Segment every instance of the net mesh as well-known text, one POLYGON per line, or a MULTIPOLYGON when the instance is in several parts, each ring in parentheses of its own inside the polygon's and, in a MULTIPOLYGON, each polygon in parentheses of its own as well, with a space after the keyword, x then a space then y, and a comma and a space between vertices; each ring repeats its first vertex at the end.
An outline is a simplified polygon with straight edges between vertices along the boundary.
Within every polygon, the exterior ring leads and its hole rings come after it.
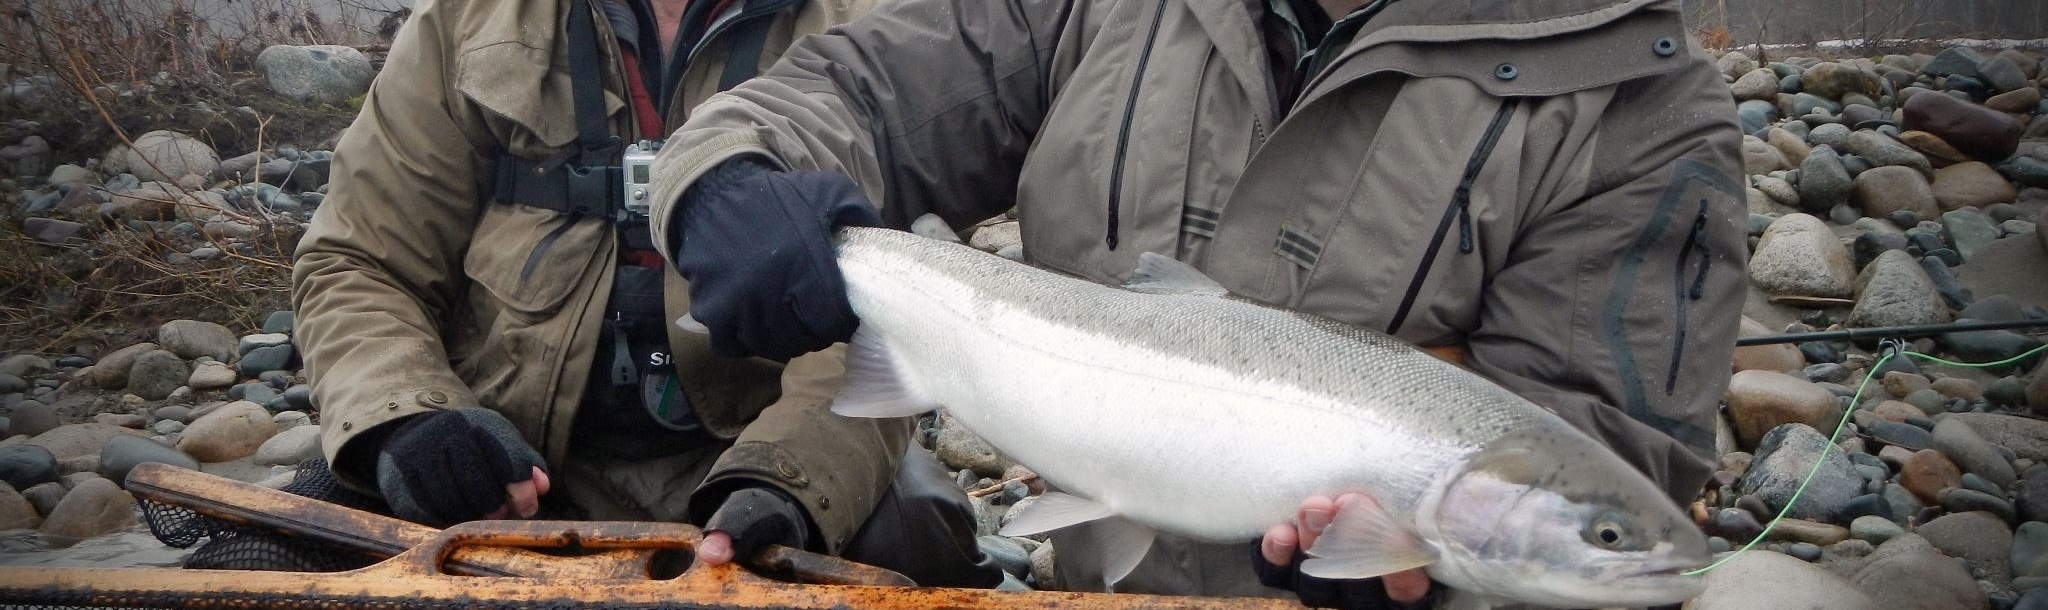
MULTIPOLYGON (((300 572, 336 572, 366 567, 379 559, 320 541, 288 536, 272 531, 212 518, 183 507, 138 499, 146 522, 155 537, 168 546, 185 550, 203 542, 186 560, 185 567, 192 569, 288 571, 300 572)), ((300 464, 292 482, 283 487, 281 491, 370 512, 389 514, 389 509, 381 500, 343 487, 333 476, 323 459, 311 459, 300 464)))

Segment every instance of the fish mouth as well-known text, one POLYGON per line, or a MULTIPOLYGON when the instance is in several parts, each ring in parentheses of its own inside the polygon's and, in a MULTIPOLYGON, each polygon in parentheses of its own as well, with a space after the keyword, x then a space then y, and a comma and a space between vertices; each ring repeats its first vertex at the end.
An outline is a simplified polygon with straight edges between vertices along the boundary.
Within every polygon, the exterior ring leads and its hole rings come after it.
POLYGON ((1623 579, 1634 579, 1655 580, 1693 578, 1693 573, 1702 567, 1698 564, 1693 562, 1654 562, 1623 574, 1623 579))

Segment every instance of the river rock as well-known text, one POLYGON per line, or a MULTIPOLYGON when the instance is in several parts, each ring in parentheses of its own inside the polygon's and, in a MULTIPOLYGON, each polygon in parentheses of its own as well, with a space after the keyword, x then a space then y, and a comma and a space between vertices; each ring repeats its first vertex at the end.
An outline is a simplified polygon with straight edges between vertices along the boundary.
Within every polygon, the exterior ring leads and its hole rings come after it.
POLYGON ((2015 577, 2048 577, 2048 523, 2037 521, 2022 523, 2015 534, 2011 551, 2010 566, 2015 577))
POLYGON ((1834 148, 1824 144, 1812 149, 1800 166, 1800 178, 1797 187, 1801 209, 1811 212, 1823 213, 1836 206, 1848 202, 1855 184, 1834 148))
POLYGON ((2035 87, 2025 87, 2008 91, 1992 97, 1984 102, 1986 107, 2003 112, 2018 114, 2030 114, 2042 102, 2042 94, 2040 89, 2035 87))
MULTIPOLYGON (((1756 370, 1778 372, 1784 372, 1802 368, 1806 360, 1798 348, 1788 344, 1779 344, 1740 346, 1733 349, 1733 367, 1735 371, 1756 370)), ((1745 337, 1768 335, 1773 334, 1769 329, 1749 318, 1743 317, 1738 336, 1745 337)))
POLYGON ((121 389, 127 384, 129 371, 138 356, 159 349, 158 344, 145 342, 117 350, 100 358, 98 362, 88 370, 92 372, 85 376, 97 387, 103 389, 121 389))
POLYGON ((935 452, 939 460, 950 468, 965 468, 987 477, 999 476, 1008 463, 995 449, 949 415, 940 418, 935 452))
POLYGON ((1945 396, 1973 401, 1983 398, 1984 392, 1983 386, 1974 380, 1957 377, 1947 377, 1933 381, 1931 387, 1932 389, 1945 396))
POLYGON ((1985 215, 1976 209, 1968 208, 1945 212, 1941 215, 1942 235, 1966 259, 1973 257, 1977 252, 2002 237, 2002 231, 1985 215))
POLYGON ((128 435, 140 435, 144 432, 108 424, 94 422, 65 425, 27 440, 24 444, 45 447, 60 463, 60 477, 63 471, 61 463, 67 460, 97 455, 109 440, 117 436, 128 435))
POLYGON ((375 73, 369 59, 355 48, 337 45, 317 45, 305 46, 275 45, 265 49, 257 56, 257 66, 272 90, 283 96, 305 102, 339 104, 366 92, 375 73))
POLYGON ((238 401, 224 406, 193 421, 181 434, 177 449, 203 462, 223 462, 250 456, 277 431, 269 412, 260 405, 245 401, 238 401))
POLYGON ((68 546, 82 540, 136 525, 135 500, 113 482, 104 478, 94 477, 75 485, 38 529, 45 540, 55 546, 68 546))
POLYGON ((1771 224, 1762 237, 1749 263, 1750 277, 1757 286, 1774 295, 1829 297, 1849 297, 1854 291, 1855 270, 1850 255, 1824 222, 1810 215, 1794 213, 1782 216, 1771 224))
POLYGON ((1857 539, 1868 541, 1873 544, 1881 544, 1898 535, 1904 533, 1904 529, 1884 516, 1867 515, 1855 518, 1849 528, 1851 537, 1857 539))
POLYGON ((2013 185, 1988 165, 1981 162, 1971 161, 1946 167, 1936 171, 1935 180, 1931 188, 1940 209, 1950 211, 1972 206, 1981 207, 1996 203, 2015 201, 2017 194, 2013 185))
POLYGON ((1889 394, 1896 397, 1905 397, 1919 391, 1930 389, 1932 384, 1924 375, 1897 371, 1891 371, 1883 374, 1879 381, 1882 388, 1889 394))
POLYGON ((1862 271, 1858 279, 1858 298, 1845 324, 1854 327, 1894 326, 1944 323, 1949 321, 1949 309, 1926 272, 1909 254, 1896 250, 1883 253, 1862 271))
POLYGON ((236 337, 228 328, 216 323, 194 320, 174 320, 159 327, 157 334, 158 343, 165 349, 183 358, 192 359, 204 356, 225 362, 235 357, 236 337))
POLYGON ((1937 451, 1929 449, 1914 452, 1899 470, 1898 483, 1912 493, 1919 501, 1930 504, 1938 502, 1940 492, 1945 489, 1956 487, 1960 484, 1961 472, 1952 461, 1937 451))
POLYGON ((1926 157, 1936 169, 1968 161, 1969 157, 1938 137, 1927 132, 1915 130, 1909 130, 1901 133, 1898 137, 1900 141, 1926 157))
POLYGON ((1757 370, 1747 370, 1733 374, 1726 395, 1729 416, 1740 445, 1745 448, 1754 448, 1768 433, 1784 424, 1799 423, 1815 428, 1832 429, 1841 414, 1841 402, 1826 390, 1815 384, 1783 373, 1757 370))
POLYGON ((1832 62, 1822 62, 1804 70, 1801 75, 1801 81, 1806 92, 1834 99, 1841 99, 1845 94, 1856 93, 1875 97, 1880 92, 1879 80, 1875 74, 1845 64, 1832 62))
POLYGON ((305 460, 320 457, 322 453, 319 436, 320 432, 318 426, 297 426, 279 432, 261 445, 256 452, 253 461, 260 465, 295 465, 305 460))
POLYGON ((2048 415, 2048 369, 2037 370, 2028 383, 2024 392, 2027 404, 2031 406, 2034 413, 2038 415, 2048 415))
POLYGON ((142 355, 137 358, 129 375, 128 391, 147 400, 161 400, 179 387, 184 385, 190 376, 190 371, 183 359, 168 351, 157 350, 142 355))
POLYGON ((1951 556, 1966 559, 1972 571, 1993 582, 2006 582, 2011 578, 2011 552, 2014 540, 2013 533, 2001 518, 1985 512, 1964 512, 1941 516, 1918 527, 1914 530, 1936 548, 1951 556))
POLYGON ((209 361, 197 363, 185 384, 195 390, 210 390, 231 386, 237 379, 236 372, 233 368, 220 362, 209 361))
POLYGON ((1858 130, 1849 136, 1846 146, 1847 151, 1870 162, 1874 166, 1884 167, 1895 166, 1912 168, 1924 178, 1931 178, 1933 174, 1931 165, 1927 158, 1908 146, 1891 137, 1874 130, 1858 130))
POLYGON ((1940 212, 1931 186, 1919 172, 1911 168, 1896 166, 1885 166, 1871 169, 1856 175, 1852 180, 1852 201, 1862 208, 1866 217, 1879 218, 1901 212, 1909 212, 1924 218, 1932 218, 1940 212))
POLYGON ((1982 161, 1996 162, 2012 155, 2022 134, 2022 126, 2009 115, 1986 107, 1945 95, 1914 95, 1903 103, 1903 115, 1906 128, 1932 133, 1965 154, 1982 161))
POLYGON ((1908 533, 1896 537, 1879 546, 1868 558, 1867 562, 1851 580, 1859 590, 1873 598, 1885 600, 1885 608, 1909 608, 1923 610, 1979 610, 1985 607, 1985 595, 1962 563, 1943 555, 1923 537, 1908 533))
POLYGON ((42 518, 35 507, 21 493, 0 481, 0 530, 8 530, 34 528, 42 523, 42 518))
POLYGON ((0 480, 17 489, 25 489, 41 483, 56 481, 58 477, 57 466, 57 459, 46 447, 24 444, 0 447, 0 480))
POLYGON ((1826 522, 1834 519, 1844 504, 1862 494, 1863 483, 1852 462, 1840 452, 1830 450, 1827 437, 1803 424, 1786 424, 1770 431, 1758 446, 1756 461, 1736 486, 1738 492, 1754 496, 1768 504, 1773 511, 1782 510, 1816 463, 1820 462, 1819 472, 1808 482, 1796 505, 1786 512, 1785 516, 1826 522))
POLYGON ((1685 605, 1689 610, 1752 610, 1766 608, 1789 610, 1877 610, 1890 607, 1879 604, 1847 580, 1818 566, 1783 554, 1762 552, 1749 552, 1737 556, 1706 574, 1706 590, 1685 605))
POLYGON ((264 333, 279 333, 288 335, 292 333, 295 325, 295 316, 293 312, 288 310, 272 311, 266 318, 261 330, 264 333))
POLYGON ((1764 137, 1765 141, 1780 152, 1788 162, 1788 167, 1798 167, 1810 153, 1812 148, 1800 137, 1782 128, 1774 127, 1769 129, 1764 137))
POLYGON ((1757 62, 1741 51, 1729 51, 1716 59, 1716 65, 1721 73, 1731 79, 1738 78, 1744 74, 1759 68, 1757 62))
POLYGON ((2032 84, 2024 72, 2014 62, 2004 57, 1994 56, 1985 59, 1979 63, 1978 69, 1983 81, 1990 86, 1993 91, 2003 92, 2018 90, 2023 88, 2032 89, 2032 84))
MULTIPOLYGON (((2041 341, 2029 336, 2006 330, 1985 330, 1945 333, 1939 336, 1939 344, 1954 357, 1966 362, 1996 362, 2019 356, 2042 345, 2041 341)), ((2037 355, 2026 362, 2037 362, 2041 359, 2037 355)), ((2002 370, 2007 367, 1999 367, 1990 370, 2002 370)))
POLYGON ((1822 546, 1831 545, 1849 539, 1849 532, 1845 527, 1803 519, 1787 518, 1779 521, 1771 534, 1772 539, 1807 543, 1822 546))
POLYGON ((265 372, 281 370, 288 366, 294 354, 293 346, 288 344, 253 349, 242 357, 236 364, 239 372, 245 377, 256 377, 265 372))
POLYGON ((1841 150, 1846 146, 1848 137, 1852 131, 1848 126, 1837 123, 1826 123, 1811 128, 1807 136, 1807 141, 1816 147, 1827 146, 1834 150, 1841 150))
POLYGON ((1928 431, 1910 424, 1880 420, 1870 422, 1865 430, 1873 439, 1884 444, 1902 447, 1906 449, 1915 451, 1931 448, 1931 437, 1928 431))
POLYGON ((186 175, 211 175, 219 167, 219 158, 211 146, 182 133, 160 130, 146 133, 135 139, 134 146, 125 152, 129 171, 144 181, 172 182, 186 175))
POLYGON ((61 418, 52 405, 35 400, 24 400, 15 406, 6 429, 7 435, 22 435, 35 436, 55 429, 61 425, 61 418))
POLYGON ((121 436, 110 439, 100 453, 97 473, 113 481, 125 483, 127 475, 135 466, 143 463, 156 462, 196 471, 200 468, 199 462, 192 457, 150 439, 136 436, 121 436))
POLYGON ((1921 67, 1919 72, 1928 76, 1941 77, 1953 75, 1961 75, 1971 77, 1979 76, 1978 66, 1985 59, 1973 49, 1961 46, 1956 46, 1943 49, 1921 67))
POLYGON ((259 333, 243 336, 237 343, 235 349, 237 355, 245 355, 257 349, 290 344, 290 335, 282 333, 259 333))
POLYGON ((1982 413, 1958 413, 1948 417, 1970 424, 1971 428, 1987 441, 2014 452, 2017 457, 2033 460, 2038 463, 2048 462, 2048 421, 2010 415, 1982 413))
POLYGON ((2003 489, 2011 489, 2018 479, 2010 463, 2002 454, 1998 447, 1983 439, 1969 424, 1955 418, 1946 418, 1936 424, 1932 436, 1933 448, 1947 457, 1963 472, 1974 474, 2003 489))
POLYGON ((1778 90, 1778 77, 1772 70, 1760 68, 1743 74, 1730 85, 1731 92, 1737 101, 1746 100, 1774 100, 1778 90))
POLYGON ((1742 152, 1745 172, 1752 175, 1764 174, 1791 167, 1790 163, 1778 149, 1756 136, 1743 136, 1742 152))

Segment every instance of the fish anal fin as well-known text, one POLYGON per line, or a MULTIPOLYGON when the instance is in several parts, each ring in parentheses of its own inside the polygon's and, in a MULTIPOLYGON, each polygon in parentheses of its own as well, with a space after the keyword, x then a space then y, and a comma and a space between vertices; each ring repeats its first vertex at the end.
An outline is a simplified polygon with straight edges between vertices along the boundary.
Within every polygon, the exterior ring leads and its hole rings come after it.
POLYGON ((1224 287, 1189 264, 1166 256, 1150 252, 1144 252, 1139 255, 1138 266, 1124 285, 1125 289, 1142 293, 1216 296, 1220 297, 1229 294, 1224 287))
POLYGON ((1368 578, 1432 564, 1439 558, 1437 551, 1402 525, 1380 506, 1370 501, 1347 501, 1339 505, 1333 521, 1307 551, 1310 558, 1302 563, 1302 573, 1322 578, 1343 579, 1368 578))
POLYGON ((864 329, 856 332, 846 351, 845 380, 830 409, 836 414, 849 417, 880 418, 910 416, 934 410, 938 405, 907 381, 908 377, 899 374, 898 366, 887 346, 876 336, 864 329))
POLYGON ((1022 536, 1040 533, 1077 524, 1115 516, 1115 511, 1108 506, 1095 501, 1060 492, 1047 492, 1038 496, 1028 505, 1022 507, 1010 522, 1002 527, 999 533, 1005 536, 1022 536))

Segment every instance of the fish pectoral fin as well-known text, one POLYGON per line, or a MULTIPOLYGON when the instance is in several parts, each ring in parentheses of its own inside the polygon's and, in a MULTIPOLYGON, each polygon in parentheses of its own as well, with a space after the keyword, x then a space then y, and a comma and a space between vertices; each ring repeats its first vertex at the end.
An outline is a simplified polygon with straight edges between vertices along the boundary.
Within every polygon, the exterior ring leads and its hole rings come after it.
POLYGON ((1404 527, 1382 508, 1369 502, 1346 503, 1337 510, 1333 521, 1307 551, 1310 557, 1300 567, 1303 573, 1322 578, 1344 579, 1367 578, 1430 565, 1438 559, 1438 553, 1434 548, 1404 527))
POLYGON ((1125 290, 1155 294, 1178 294, 1216 296, 1220 297, 1228 294, 1227 289, 1192 266, 1170 257, 1150 252, 1144 252, 1139 255, 1138 266, 1124 286, 1125 290))
POLYGON ((910 416, 934 410, 938 405, 907 381, 907 377, 900 374, 895 360, 884 343, 876 336, 863 329, 855 332, 846 352, 845 379, 840 392, 834 399, 831 409, 835 414, 850 417, 879 418, 910 416))
POLYGON ((1018 510, 1018 515, 1000 529, 1000 534, 1006 536, 1022 536, 1040 533, 1085 522, 1116 516, 1116 511, 1104 504, 1062 492, 1046 492, 1037 497, 1032 503, 1018 510))
POLYGON ((1102 562, 1105 583, 1113 586, 1132 573, 1149 551, 1156 537, 1154 529, 1120 517, 1113 517, 1099 521, 1097 526, 1104 551, 1102 562))
POLYGON ((705 335, 710 335, 710 329, 694 317, 686 312, 683 316, 679 317, 675 320, 675 324, 681 329, 694 334, 705 335))

